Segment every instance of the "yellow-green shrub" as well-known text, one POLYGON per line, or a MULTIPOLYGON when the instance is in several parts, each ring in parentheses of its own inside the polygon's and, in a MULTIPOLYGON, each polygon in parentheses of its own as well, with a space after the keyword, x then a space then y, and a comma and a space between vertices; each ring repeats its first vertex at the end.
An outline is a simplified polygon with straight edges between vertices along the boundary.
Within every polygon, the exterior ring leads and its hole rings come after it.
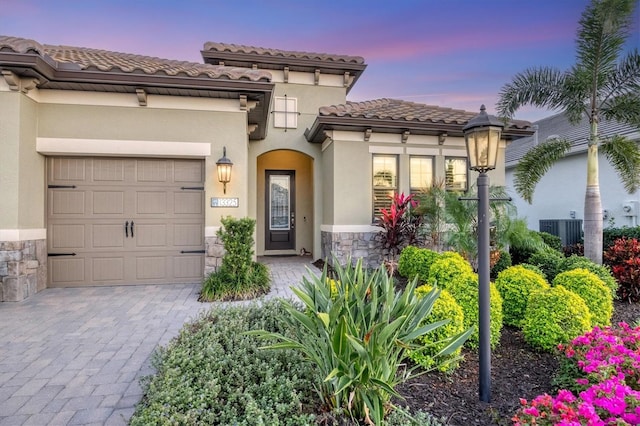
MULTIPOLYGON (((479 292, 478 278, 477 274, 471 272, 467 272, 460 275, 449 283, 447 289, 462 308, 464 316, 464 328, 474 327, 474 331, 465 344, 471 348, 477 348, 479 344, 479 332, 478 328, 479 318, 479 308, 478 304, 479 292)), ((492 347, 496 347, 499 343, 503 322, 502 299, 496 288, 494 283, 490 283, 490 341, 492 347)))
POLYGON ((617 298, 618 283, 612 274, 608 266, 597 264, 587 258, 582 256, 572 255, 572 256, 565 258, 561 264, 559 272, 563 272, 579 268, 585 269, 597 275, 610 290, 612 295, 613 299, 617 298))
POLYGON ((553 281, 553 286, 562 286, 568 290, 574 292, 583 299, 592 314, 591 321, 591 326, 605 326, 610 325, 613 311, 613 302, 610 290, 599 277, 586 269, 578 268, 558 274, 553 281))
POLYGON ((530 294, 534 291, 546 289, 549 285, 541 274, 535 272, 523 266, 517 265, 508 268, 498 274, 495 285, 503 300, 503 307, 504 323, 513 326, 520 327, 525 314, 528 299, 530 294))
POLYGON ((474 274, 471 266, 462 256, 455 252, 443 252, 438 257, 430 266, 428 278, 428 284, 432 285, 436 285, 441 288, 447 289, 451 282, 460 276, 466 274, 474 274))
POLYGON ((584 300, 576 294, 559 285, 545 290, 534 292, 530 295, 522 326, 523 338, 533 347, 547 351, 552 351, 560 343, 565 343, 591 329, 591 314, 584 300))
MULTIPOLYGON (((446 290, 442 290, 438 298, 435 302, 427 321, 425 323, 443 320, 451 320, 448 323, 424 335, 417 340, 424 346, 420 349, 409 352, 409 357, 415 362, 426 369, 435 368, 444 372, 453 370, 458 366, 460 357, 461 347, 449 355, 435 358, 435 355, 439 353, 449 343, 448 339, 461 333, 465 330, 463 310, 450 293, 446 290)), ((419 286, 415 291, 416 295, 420 298, 429 293, 433 287, 428 285, 419 286)))
POLYGON ((438 252, 424 248, 420 248, 413 246, 408 246, 402 250, 398 262, 398 271, 401 276, 411 279, 418 275, 418 283, 426 283, 428 279, 429 269, 431 265, 439 256, 438 252))

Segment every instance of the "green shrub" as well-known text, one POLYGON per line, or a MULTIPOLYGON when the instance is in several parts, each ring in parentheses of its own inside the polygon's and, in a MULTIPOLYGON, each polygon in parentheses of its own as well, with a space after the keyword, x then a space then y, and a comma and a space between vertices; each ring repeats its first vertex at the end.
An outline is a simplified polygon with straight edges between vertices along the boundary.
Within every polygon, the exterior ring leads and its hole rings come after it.
POLYGON ((552 281, 555 276, 559 273, 560 267, 564 259, 563 255, 555 250, 549 248, 544 250, 538 251, 531 255, 527 262, 528 263, 538 266, 543 272, 545 277, 548 281, 552 281))
POLYGON ((270 288, 270 275, 267 267, 253 261, 253 236, 255 225, 255 220, 248 218, 237 219, 230 217, 222 218, 223 227, 218 232, 218 237, 222 240, 225 251, 220 268, 208 276, 203 283, 200 299, 204 301, 225 300, 234 300, 251 298, 268 292, 270 288))
POLYGON ((143 381, 144 396, 130 421, 130 425, 211 425, 215 424, 238 425, 308 425, 314 423, 314 416, 308 413, 318 412, 320 403, 313 385, 321 380, 313 366, 300 353, 291 350, 276 352, 259 350, 260 344, 268 344, 276 341, 261 341, 243 333, 253 329, 265 329, 291 336, 295 333, 281 318, 287 314, 282 305, 275 301, 261 306, 214 308, 183 327, 179 335, 164 348, 157 351, 152 360, 157 373, 143 381))
POLYGON ((429 278, 427 283, 431 285, 436 285, 441 288, 447 289, 451 282, 455 280, 461 275, 474 273, 471 266, 461 255, 455 252, 443 252, 438 257, 431 265, 429 272, 429 278))
POLYGON ((415 413, 410 413, 407 417, 407 413, 403 412, 406 410, 395 410, 386 418, 385 426, 444 426, 448 424, 447 419, 437 419, 427 412, 419 411, 415 413))
MULTIPOLYGON (((427 318, 429 322, 444 320, 448 320, 448 323, 424 335, 417 340, 422 345, 419 349, 409 352, 409 357, 420 366, 426 369, 436 368, 441 371, 451 371, 457 367, 459 363, 461 348, 444 357, 438 357, 437 354, 443 350, 447 345, 450 338, 458 335, 464 331, 464 315, 461 307, 455 300, 447 290, 442 290, 438 298, 434 304, 431 313, 427 318)), ((428 285, 423 285, 415 289, 416 294, 420 297, 427 295, 434 289, 428 285)))
MULTIPOLYGON (((477 348, 479 344, 478 316, 479 312, 478 300, 479 296, 479 288, 478 277, 476 273, 467 272, 450 282, 447 289, 462 308, 464 316, 464 328, 474 327, 473 333, 466 342, 469 348, 477 348)), ((503 322, 502 299, 496 288, 494 283, 490 283, 490 341, 492 347, 496 347, 499 343, 503 322)))
POLYGON ((537 231, 529 230, 525 238, 520 238, 518 241, 514 241, 510 246, 509 250, 512 260, 512 264, 515 265, 527 262, 530 256, 539 250, 539 247, 544 244, 542 238, 537 231))
POLYGON ((597 275, 610 290, 613 298, 616 299, 617 297, 618 283, 612 274, 608 266, 596 264, 589 259, 582 256, 572 255, 572 256, 565 258, 560 266, 559 272, 563 272, 579 268, 585 269, 597 275))
POLYGON ((503 300, 503 309, 504 323, 512 326, 521 327, 526 310, 528 298, 532 292, 549 288, 549 284, 545 280, 542 275, 528 269, 521 265, 517 265, 509 268, 501 272, 495 282, 495 285, 503 300))
MULTIPOLYGON (((360 422, 368 416, 374 424, 382 424, 384 418, 391 408, 390 398, 396 395, 395 386, 409 378, 414 373, 412 369, 399 369, 407 355, 407 349, 413 350, 419 347, 414 341, 423 335, 443 325, 445 321, 423 325, 438 297, 439 290, 435 289, 421 297, 415 295, 416 279, 412 280, 403 291, 396 293, 393 282, 383 265, 375 271, 363 270, 361 258, 354 267, 349 259, 345 267, 334 261, 337 296, 331 296, 331 286, 326 275, 326 268, 321 277, 304 277, 300 288, 292 288, 305 306, 305 313, 300 312, 285 301, 289 315, 283 316, 295 329, 302 329, 293 338, 268 332, 255 331, 250 334, 281 341, 269 347, 276 349, 296 349, 312 362, 322 379, 316 383, 324 405, 331 410, 341 410, 360 422)), ((470 334, 470 330, 455 338, 441 355, 445 356, 457 349, 470 334)))
POLYGON ((561 286, 556 286, 545 290, 534 292, 529 297, 522 328, 523 337, 532 347, 552 352, 558 344, 568 342, 591 328, 591 314, 584 300, 579 296, 561 286))
POLYGON ((563 250, 563 246, 561 238, 546 232, 538 232, 538 234, 547 245, 551 248, 561 253, 563 250))
POLYGON ((520 266, 526 269, 534 272, 538 274, 543 277, 545 277, 545 275, 543 271, 538 266, 527 263, 522 263, 516 266, 520 266))
POLYGON ((632 227, 627 227, 626 226, 619 228, 607 228, 603 229, 603 248, 605 251, 615 244, 615 241, 622 238, 632 239, 633 238, 640 240, 640 226, 632 227))
POLYGON ((398 262, 398 271, 401 276, 412 279, 417 275, 419 283, 426 283, 428 280, 429 269, 431 265, 439 256, 437 252, 424 248, 420 248, 413 246, 408 246, 402 250, 398 262))
POLYGON ((580 296, 585 302, 591 313, 591 326, 610 326, 613 309, 613 303, 610 291, 600 279, 594 274, 585 269, 578 268, 558 274, 553 281, 553 286, 562 286, 568 290, 573 292, 580 296))
POLYGON ((495 280, 500 272, 512 266, 512 261, 509 252, 504 250, 499 250, 499 257, 497 261, 491 269, 490 274, 491 280, 495 280))

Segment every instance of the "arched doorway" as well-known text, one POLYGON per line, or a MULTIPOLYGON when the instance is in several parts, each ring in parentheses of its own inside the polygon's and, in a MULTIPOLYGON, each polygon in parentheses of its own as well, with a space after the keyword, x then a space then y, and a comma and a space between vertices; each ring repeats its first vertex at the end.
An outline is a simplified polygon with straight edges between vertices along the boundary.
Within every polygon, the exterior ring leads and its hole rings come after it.
POLYGON ((313 159, 308 155, 292 150, 274 150, 258 156, 257 163, 257 248, 257 255, 309 254, 313 249, 313 209, 313 159))

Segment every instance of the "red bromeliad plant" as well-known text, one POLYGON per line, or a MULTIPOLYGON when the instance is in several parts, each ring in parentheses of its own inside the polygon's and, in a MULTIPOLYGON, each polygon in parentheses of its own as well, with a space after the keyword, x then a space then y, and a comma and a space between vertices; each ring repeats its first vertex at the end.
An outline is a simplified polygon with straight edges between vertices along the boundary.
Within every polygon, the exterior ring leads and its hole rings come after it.
POLYGON ((395 194, 389 197, 393 200, 389 209, 382 208, 380 217, 378 219, 378 226, 382 227, 385 231, 384 242, 384 247, 389 250, 389 254, 390 260, 395 259, 402 247, 414 243, 416 239, 417 233, 421 220, 420 216, 412 214, 411 210, 417 207, 418 202, 413 199, 413 195, 395 194))
POLYGON ((604 253, 605 262, 612 268, 612 272, 619 284, 618 292, 621 299, 636 302, 640 302, 640 241, 634 238, 629 239, 624 237, 616 240, 612 246, 604 253))

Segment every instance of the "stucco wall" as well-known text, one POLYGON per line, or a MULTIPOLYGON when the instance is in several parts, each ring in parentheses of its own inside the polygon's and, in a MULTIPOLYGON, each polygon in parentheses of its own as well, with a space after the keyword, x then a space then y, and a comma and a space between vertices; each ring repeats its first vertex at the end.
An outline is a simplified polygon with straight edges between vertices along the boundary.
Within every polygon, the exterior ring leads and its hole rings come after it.
POLYGON ((19 171, 18 164, 20 129, 20 94, 16 92, 0 92, 0 139, 2 146, 2 155, 0 155, 0 198, 2 201, 0 204, 0 229, 16 229, 18 225, 18 216, 19 171))
MULTIPOLYGON (((530 229, 539 230, 539 219, 571 219, 570 212, 575 210, 575 219, 584 219, 584 199, 586 188, 586 154, 580 154, 565 158, 557 163, 545 174, 536 187, 533 197, 533 203, 529 204, 516 194, 513 188, 513 169, 507 170, 506 175, 507 184, 518 210, 518 216, 526 218, 530 229)), ((609 218, 604 221, 604 227, 613 225, 617 227, 638 225, 638 218, 627 217, 622 210, 623 203, 634 200, 640 202, 640 193, 632 195, 626 193, 615 171, 604 157, 600 154, 599 163, 600 190, 603 210, 609 210, 609 218)))
POLYGON ((209 227, 220 226, 220 218, 224 216, 244 217, 248 215, 248 185, 245 177, 248 171, 248 162, 246 123, 246 113, 238 108, 234 111, 219 110, 221 106, 212 101, 210 105, 199 105, 200 108, 207 107, 212 110, 199 110, 185 109, 184 105, 179 109, 93 105, 44 104, 39 106, 39 137, 50 138, 122 140, 139 141, 198 142, 211 144, 211 155, 205 159, 206 169, 205 194, 206 215, 205 226, 209 227), (226 195, 217 179, 216 162, 223 154, 224 145, 227 149, 227 156, 233 163, 231 182, 227 186, 226 195), (211 208, 210 197, 238 197, 241 201, 238 208, 211 208))

